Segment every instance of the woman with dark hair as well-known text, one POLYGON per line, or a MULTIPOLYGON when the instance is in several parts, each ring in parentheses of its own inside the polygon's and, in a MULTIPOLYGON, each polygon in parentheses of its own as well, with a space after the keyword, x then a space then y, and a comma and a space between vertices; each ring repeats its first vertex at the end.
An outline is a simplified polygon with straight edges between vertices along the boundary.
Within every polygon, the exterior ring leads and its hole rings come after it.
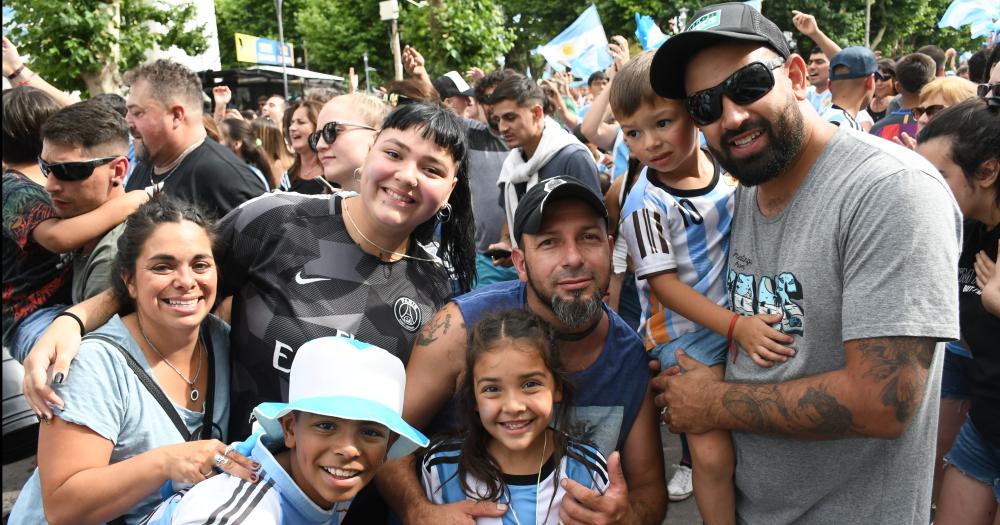
POLYGON ((994 520, 1000 495, 1000 382, 1000 346, 996 343, 1000 328, 1000 317, 986 308, 981 294, 987 282, 995 278, 998 246, 1000 242, 1000 97, 984 99, 978 97, 961 102, 942 111, 920 130, 916 150, 936 166, 951 189, 965 218, 962 253, 959 261, 960 303, 960 322, 963 346, 971 353, 971 361, 963 359, 953 352, 946 352, 942 393, 959 391, 972 402, 963 424, 955 415, 954 399, 942 399, 939 441, 954 441, 944 459, 943 481, 937 501, 936 524, 990 525, 994 520))
POLYGON ((876 81, 876 85, 875 92, 869 105, 868 111, 874 121, 877 122, 887 114, 890 104, 897 93, 894 82, 895 78, 895 63, 892 59, 883 58, 878 61, 878 70, 875 77, 876 81))
POLYGON ((328 186, 323 178, 323 167, 314 151, 309 147, 309 138, 316 130, 317 117, 322 109, 322 104, 316 101, 308 100, 292 104, 286 111, 284 115, 284 123, 285 137, 294 154, 294 159, 287 172, 290 185, 288 191, 306 194, 322 194, 327 192, 328 186))
POLYGON ((270 181, 271 187, 288 191, 291 185, 286 172, 292 163, 292 155, 288 152, 280 123, 264 117, 259 117, 251 122, 252 132, 256 139, 256 143, 265 155, 265 161, 269 164, 271 176, 270 181))
POLYGON ((270 162, 266 153, 258 143, 258 139, 254 134, 250 124, 244 120, 229 118, 222 120, 219 126, 220 144, 227 147, 256 174, 268 191, 276 188, 270 162))
POLYGON ((229 327, 209 314, 216 297, 217 273, 213 255, 214 225, 196 208, 160 194, 129 217, 119 241, 111 285, 122 310, 85 338, 70 368, 75 380, 55 386, 67 404, 39 429, 38 467, 19 496, 11 515, 11 523, 136 523, 160 501, 155 492, 167 481, 193 483, 207 478, 216 466, 247 480, 254 480, 250 461, 221 442, 229 414, 229 327))

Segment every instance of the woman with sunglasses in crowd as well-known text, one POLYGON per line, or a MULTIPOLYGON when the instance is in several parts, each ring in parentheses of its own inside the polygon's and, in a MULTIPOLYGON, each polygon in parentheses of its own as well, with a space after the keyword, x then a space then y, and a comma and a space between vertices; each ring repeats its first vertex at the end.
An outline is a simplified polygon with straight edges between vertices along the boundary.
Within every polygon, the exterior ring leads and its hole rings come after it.
POLYGON ((894 86, 895 64, 891 59, 880 59, 878 62, 878 70, 875 76, 875 92, 871 102, 868 107, 868 111, 874 121, 877 122, 887 114, 893 100, 898 94, 894 86))
POLYGON ((374 141, 378 131, 390 108, 380 98, 364 93, 353 93, 335 97, 324 105, 317 118, 316 130, 309 138, 309 146, 316 153, 323 170, 325 180, 342 190, 357 191, 359 186, 357 172, 374 141))
MULTIPOLYGON (((235 437, 248 435, 250 410, 262 401, 282 401, 287 395, 288 372, 298 346, 312 338, 344 334, 386 348, 405 362, 420 328, 451 296, 447 274, 438 256, 452 262, 454 276, 461 290, 469 290, 474 277, 473 219, 467 169, 467 145, 459 118, 440 106, 417 103, 402 105, 387 117, 356 173, 355 193, 341 192, 326 196, 305 196, 283 192, 254 200, 228 214, 221 222, 221 250, 218 254, 222 296, 233 295, 230 346, 234 349, 230 435, 235 437), (440 224, 441 240, 436 256, 424 247, 440 224)), ((38 414, 50 415, 49 402, 61 407, 62 401, 49 389, 47 375, 50 365, 60 368, 76 354, 81 331, 74 321, 59 318, 39 343, 26 364, 28 402, 38 414)), ((108 297, 100 296, 70 308, 90 328, 109 318, 108 297)))
POLYGON ((293 104, 285 111, 284 120, 285 137, 295 157, 288 171, 289 186, 288 191, 305 194, 322 194, 328 192, 328 186, 323 178, 323 167, 318 158, 317 153, 310 148, 309 138, 316 130, 317 118, 323 106, 319 101, 305 100, 293 104))
POLYGON ((39 428, 38 466, 19 496, 10 518, 11 524, 72 523, 136 523, 159 502, 157 491, 166 481, 195 483, 213 474, 216 467, 249 481, 256 481, 250 461, 221 442, 229 413, 229 326, 208 314, 215 302, 218 275, 214 259, 214 225, 195 207, 161 194, 130 216, 119 240, 110 284, 121 311, 83 340, 81 350, 69 368, 74 380, 55 385, 66 404, 39 428))
POLYGON ((952 76, 936 78, 924 86, 919 93, 919 106, 912 108, 913 116, 917 118, 918 132, 942 110, 976 96, 977 86, 972 82, 961 77, 952 76))
MULTIPOLYGON (((1000 97, 975 97, 943 110, 920 131, 916 150, 936 166, 950 187, 965 218, 962 253, 959 262, 961 341, 971 354, 971 362, 965 365, 965 395, 972 401, 968 414, 944 459, 945 468, 934 522, 939 524, 985 525, 994 524, 1000 495, 1000 392, 1000 347, 996 344, 1000 330, 1000 312, 992 311, 985 304, 983 291, 997 279, 997 252, 1000 241, 1000 97)), ((944 380, 948 381, 949 361, 954 362, 954 355, 947 353, 944 380)), ((942 422, 947 415, 942 401, 942 422)))

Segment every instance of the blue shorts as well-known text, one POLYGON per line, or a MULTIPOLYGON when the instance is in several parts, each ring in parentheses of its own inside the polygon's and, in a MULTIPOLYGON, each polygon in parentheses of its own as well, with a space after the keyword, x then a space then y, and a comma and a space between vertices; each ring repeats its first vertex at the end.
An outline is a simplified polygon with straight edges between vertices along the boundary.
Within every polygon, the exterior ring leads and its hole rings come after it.
POLYGON ((941 393, 941 399, 970 400, 972 394, 973 372, 973 360, 951 351, 945 352, 942 376, 941 393))
POLYGON ((38 339, 50 325, 57 315, 68 309, 70 305, 55 305, 37 309, 26 317, 17 327, 12 338, 11 356, 22 364, 38 339))
POLYGON ((650 350, 650 356, 659 360, 662 371, 677 364, 676 355, 676 350, 682 350, 690 357, 708 366, 712 366, 725 363, 728 350, 728 340, 724 337, 709 329, 702 327, 693 332, 686 333, 671 341, 657 346, 650 350))
POLYGON ((988 485, 993 488, 995 498, 1000 502, 1000 448, 992 446, 978 431, 971 419, 967 417, 961 428, 952 448, 944 457, 945 462, 967 476, 988 485))

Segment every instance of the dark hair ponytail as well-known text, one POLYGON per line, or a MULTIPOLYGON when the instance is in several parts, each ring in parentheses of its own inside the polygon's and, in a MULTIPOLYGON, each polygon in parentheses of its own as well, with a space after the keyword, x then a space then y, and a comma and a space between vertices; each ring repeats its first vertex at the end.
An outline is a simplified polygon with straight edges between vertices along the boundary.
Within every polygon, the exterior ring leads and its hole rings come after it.
POLYGON ((257 138, 254 134, 251 125, 247 121, 233 118, 228 118, 223 120, 225 128, 219 131, 224 132, 228 141, 233 142, 239 141, 238 154, 244 162, 257 168, 263 175, 269 187, 273 184, 274 178, 272 172, 270 160, 266 152, 262 147, 257 145, 257 138))

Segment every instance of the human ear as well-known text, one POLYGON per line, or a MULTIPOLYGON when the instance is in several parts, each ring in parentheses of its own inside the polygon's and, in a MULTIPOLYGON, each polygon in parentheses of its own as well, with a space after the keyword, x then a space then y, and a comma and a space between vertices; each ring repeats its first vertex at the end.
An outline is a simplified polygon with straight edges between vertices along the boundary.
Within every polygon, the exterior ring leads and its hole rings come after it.
MULTIPOLYGON (((511 259, 515 269, 517 271, 519 279, 523 282, 528 282, 525 257, 522 248, 513 248, 512 250, 511 259)), ((523 243, 523 236, 522 241, 523 243)))
POLYGON ((1000 175, 1000 160, 996 159, 991 159, 982 163, 976 173, 976 183, 980 188, 985 189, 995 186, 1000 175))
POLYGON ((295 416, 291 413, 286 415, 279 419, 284 435, 283 437, 285 446, 290 449, 295 447, 295 416))
POLYGON ((802 57, 797 54, 792 54, 786 61, 783 68, 786 72, 787 77, 791 82, 793 92, 798 100, 806 100, 806 93, 809 85, 807 80, 806 65, 802 57))
POLYGON ((136 299, 137 295, 137 290, 132 276, 127 275, 126 272, 122 272, 120 277, 125 284, 129 295, 132 299, 136 299))

